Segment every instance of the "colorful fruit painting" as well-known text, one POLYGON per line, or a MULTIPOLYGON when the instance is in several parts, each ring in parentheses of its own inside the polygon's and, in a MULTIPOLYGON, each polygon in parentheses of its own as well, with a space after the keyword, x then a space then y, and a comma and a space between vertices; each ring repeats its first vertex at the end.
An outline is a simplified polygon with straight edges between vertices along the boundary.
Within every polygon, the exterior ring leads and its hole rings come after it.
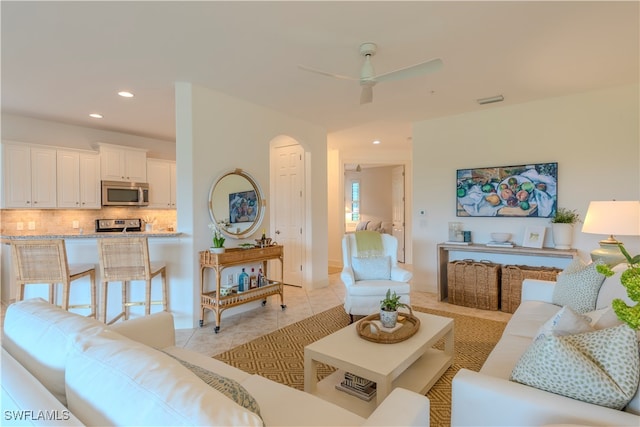
POLYGON ((556 209, 557 203, 557 163, 541 163, 527 165, 466 169, 458 169, 457 176, 456 198, 457 202, 457 216, 478 216, 547 217, 552 217, 556 209))

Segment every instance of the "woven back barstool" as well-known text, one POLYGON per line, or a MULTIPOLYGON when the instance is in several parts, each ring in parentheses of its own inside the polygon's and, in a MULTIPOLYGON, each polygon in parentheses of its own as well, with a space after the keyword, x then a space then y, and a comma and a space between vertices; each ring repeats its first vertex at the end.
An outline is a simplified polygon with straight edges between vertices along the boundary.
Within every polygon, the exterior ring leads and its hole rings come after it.
POLYGON ((121 282, 122 300, 122 309, 120 313, 108 322, 109 325, 122 318, 129 320, 129 307, 145 305, 145 316, 150 314, 152 304, 161 304, 163 311, 168 311, 168 298, 166 272, 166 267, 164 263, 151 263, 149 259, 148 241, 146 237, 117 237, 113 238, 98 238, 98 247, 100 266, 100 272, 102 284, 101 305, 101 321, 107 323, 107 307, 108 287, 110 282, 121 282), (146 281, 144 301, 129 301, 130 281, 146 281), (161 275, 162 283, 162 299, 158 301, 151 301, 151 290, 152 280, 156 275, 161 275))
POLYGON ((63 310, 76 309, 90 309, 89 317, 97 318, 95 266, 91 264, 68 264, 65 243, 63 239, 49 239, 45 240, 14 240, 11 245, 13 266, 17 288, 16 301, 24 300, 25 286, 29 284, 49 284, 49 301, 52 305, 58 303, 54 292, 57 284, 62 284, 62 295, 60 305, 63 310), (71 289, 71 282, 84 277, 89 277, 90 295, 90 303, 69 305, 71 289))

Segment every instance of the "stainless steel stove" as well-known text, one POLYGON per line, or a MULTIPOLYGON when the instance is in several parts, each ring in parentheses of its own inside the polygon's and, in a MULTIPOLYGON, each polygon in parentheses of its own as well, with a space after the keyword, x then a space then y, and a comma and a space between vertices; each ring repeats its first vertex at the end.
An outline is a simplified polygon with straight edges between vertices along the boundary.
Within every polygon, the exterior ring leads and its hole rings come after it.
POLYGON ((142 230, 142 219, 96 219, 95 232, 120 232, 129 231, 133 232, 142 230))

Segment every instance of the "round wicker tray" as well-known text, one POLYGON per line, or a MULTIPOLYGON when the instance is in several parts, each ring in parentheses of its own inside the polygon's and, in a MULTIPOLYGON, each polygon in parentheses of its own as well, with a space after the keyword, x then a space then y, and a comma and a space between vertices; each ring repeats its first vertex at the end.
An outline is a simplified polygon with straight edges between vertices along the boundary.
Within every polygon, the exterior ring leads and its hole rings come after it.
POLYGON ((359 336, 366 340, 378 343, 390 344, 404 341, 416 333, 420 325, 420 321, 413 313, 409 306, 410 313, 399 312, 399 320, 402 316, 404 319, 397 322, 402 323, 402 327, 390 333, 378 330, 372 321, 381 319, 379 313, 370 315, 360 320, 356 326, 357 331, 359 336))

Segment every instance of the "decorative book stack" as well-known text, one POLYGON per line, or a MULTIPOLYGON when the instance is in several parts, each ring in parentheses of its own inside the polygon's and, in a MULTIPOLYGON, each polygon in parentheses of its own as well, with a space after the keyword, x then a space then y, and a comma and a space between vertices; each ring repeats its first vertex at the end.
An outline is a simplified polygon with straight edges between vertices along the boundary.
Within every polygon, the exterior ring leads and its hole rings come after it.
POLYGON ((376 394, 376 383, 348 372, 346 372, 344 380, 334 387, 339 390, 343 391, 361 399, 367 401, 371 401, 376 394))
POLYGON ((508 241, 506 242, 499 242, 491 241, 486 244, 487 247, 507 247, 511 248, 515 246, 514 245, 513 243, 508 241))

